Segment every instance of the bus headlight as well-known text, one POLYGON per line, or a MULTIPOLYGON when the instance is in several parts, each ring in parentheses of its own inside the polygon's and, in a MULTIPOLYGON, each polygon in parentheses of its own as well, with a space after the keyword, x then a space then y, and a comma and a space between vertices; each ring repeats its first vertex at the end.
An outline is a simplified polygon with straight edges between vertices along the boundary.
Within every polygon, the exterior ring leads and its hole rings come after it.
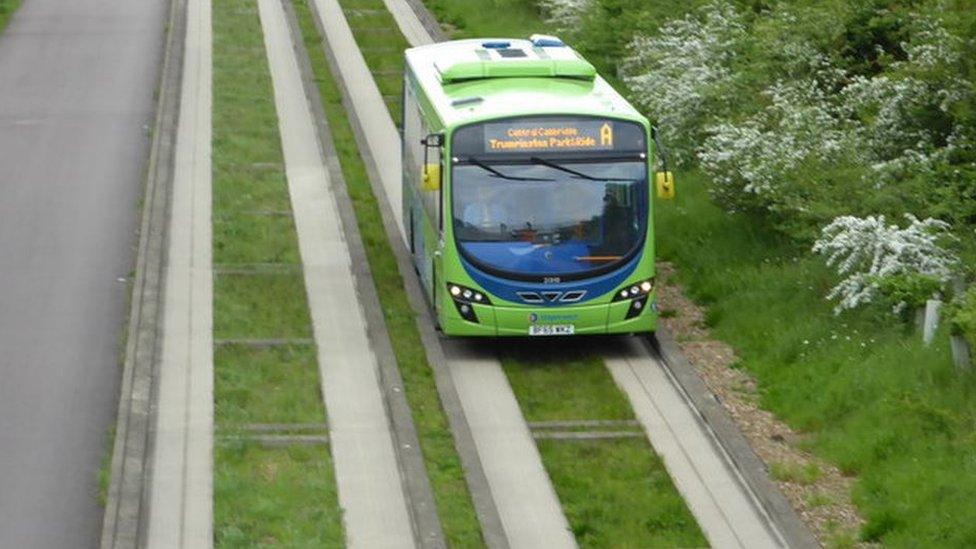
POLYGON ((654 290, 654 279, 650 278, 631 284, 620 289, 614 294, 613 302, 628 300, 629 299, 633 300, 646 297, 654 290))
POLYGON ((473 322, 479 322, 478 318, 473 306, 474 302, 481 305, 490 305, 491 302, 487 295, 480 291, 456 284, 448 283, 447 286, 448 291, 460 316, 466 320, 473 322))
POLYGON ((616 291, 613 298, 612 302, 630 301, 630 305, 625 316, 625 320, 635 318, 641 314, 647 306, 650 293, 654 290, 654 279, 650 278, 630 284, 616 291))
POLYGON ((491 303, 487 295, 480 291, 457 284, 451 283, 447 283, 447 287, 448 291, 454 300, 459 302, 474 303, 490 305, 491 303))

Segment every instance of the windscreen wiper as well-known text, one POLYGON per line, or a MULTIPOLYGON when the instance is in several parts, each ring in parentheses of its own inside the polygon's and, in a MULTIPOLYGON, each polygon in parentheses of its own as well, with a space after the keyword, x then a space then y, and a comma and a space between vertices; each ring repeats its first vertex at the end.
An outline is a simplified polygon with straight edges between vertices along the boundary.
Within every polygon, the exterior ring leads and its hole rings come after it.
POLYGON ((592 181, 627 181, 629 182, 636 181, 635 179, 627 178, 595 177, 566 167, 541 158, 533 156, 529 159, 534 163, 543 165, 575 176, 575 177, 592 181))
POLYGON ((519 181, 555 181, 552 179, 538 178, 515 176, 507 175, 474 157, 468 157, 467 161, 473 165, 477 166, 497 177, 508 180, 519 181))

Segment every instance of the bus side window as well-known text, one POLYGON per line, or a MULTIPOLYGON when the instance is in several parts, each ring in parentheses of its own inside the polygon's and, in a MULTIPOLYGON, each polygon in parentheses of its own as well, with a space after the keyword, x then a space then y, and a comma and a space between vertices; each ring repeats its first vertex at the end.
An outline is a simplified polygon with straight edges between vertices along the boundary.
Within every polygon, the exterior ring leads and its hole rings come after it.
MULTIPOLYGON (((425 146, 422 142, 429 132, 428 126, 419 105, 417 96, 412 88, 409 77, 405 76, 404 87, 404 127, 403 134, 405 155, 403 168, 408 182, 416 190, 427 218, 436 230, 440 229, 439 213, 440 192, 424 190, 422 174, 424 170, 425 146)), ((429 163, 441 165, 441 177, 443 177, 443 166, 441 156, 442 150, 438 147, 429 147, 426 152, 429 163)))
POLYGON ((405 73, 404 88, 404 110, 403 135, 405 156, 403 168, 408 182, 412 187, 419 189, 421 183, 420 178, 423 154, 421 140, 425 134, 422 130, 422 118, 417 101, 408 76, 405 73))

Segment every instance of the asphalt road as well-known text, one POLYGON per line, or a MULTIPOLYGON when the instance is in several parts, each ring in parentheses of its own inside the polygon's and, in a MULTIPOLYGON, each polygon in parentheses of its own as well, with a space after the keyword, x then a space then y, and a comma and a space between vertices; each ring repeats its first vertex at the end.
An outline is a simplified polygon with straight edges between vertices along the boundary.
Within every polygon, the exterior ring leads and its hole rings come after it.
POLYGON ((128 285, 117 279, 128 276, 133 263, 135 238, 154 103, 153 95, 161 61, 166 4, 164 0, 26 0, 0 39, 0 547, 95 547, 100 533, 102 511, 96 500, 98 467, 106 449, 106 433, 114 420, 120 374, 121 334, 126 314, 128 285))

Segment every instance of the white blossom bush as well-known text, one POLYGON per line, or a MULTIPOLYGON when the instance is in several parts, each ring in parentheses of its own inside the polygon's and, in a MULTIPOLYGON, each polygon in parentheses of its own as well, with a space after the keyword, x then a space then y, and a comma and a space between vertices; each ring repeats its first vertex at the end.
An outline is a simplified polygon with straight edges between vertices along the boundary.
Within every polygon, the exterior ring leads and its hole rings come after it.
POLYGON ((762 93, 769 101, 766 108, 739 123, 721 122, 706 128, 707 137, 697 155, 701 165, 714 181, 712 194, 730 210, 749 205, 774 211, 802 210, 806 207, 785 190, 793 183, 796 168, 815 162, 821 163, 838 162, 844 157, 857 156, 861 149, 847 119, 841 113, 836 100, 826 92, 840 76, 836 71, 823 62, 822 56, 805 48, 797 48, 797 52, 804 51, 809 60, 803 65, 813 68, 812 74, 800 80, 776 82, 762 93))
POLYGON ((869 77, 855 76, 842 92, 843 101, 851 116, 857 116, 861 122, 858 129, 866 149, 872 157, 865 178, 875 181, 878 187, 896 184, 898 180, 914 176, 931 176, 935 167, 948 161, 960 142, 969 141, 961 136, 962 128, 952 127, 946 132, 952 106, 972 98, 973 83, 960 76, 957 68, 963 57, 963 43, 932 17, 920 17, 915 23, 911 41, 901 44, 908 59, 892 63, 888 74, 869 77), (933 118, 946 119, 946 124, 933 123, 933 118))
POLYGON ((663 33, 655 36, 636 35, 628 46, 629 56, 621 63, 621 75, 632 91, 639 105, 645 109, 666 137, 675 160, 681 162, 692 159, 701 141, 706 122, 728 110, 731 87, 734 74, 731 68, 739 43, 747 37, 741 16, 729 2, 716 1, 706 5, 699 12, 662 24, 663 33))
POLYGON ((838 217, 822 229, 821 238, 813 245, 813 252, 825 256, 828 265, 833 266, 843 278, 828 294, 827 299, 839 300, 834 310, 835 314, 872 302, 878 296, 882 282, 887 278, 903 275, 920 275, 945 283, 959 262, 954 254, 940 246, 940 242, 951 238, 948 223, 930 218, 921 221, 911 214, 905 214, 909 224, 904 228, 887 224, 884 215, 860 218, 852 216, 838 217))
POLYGON ((558 32, 571 32, 579 26, 582 17, 585 13, 592 5, 593 0, 538 0, 538 5, 544 14, 546 22, 553 25, 558 32))

